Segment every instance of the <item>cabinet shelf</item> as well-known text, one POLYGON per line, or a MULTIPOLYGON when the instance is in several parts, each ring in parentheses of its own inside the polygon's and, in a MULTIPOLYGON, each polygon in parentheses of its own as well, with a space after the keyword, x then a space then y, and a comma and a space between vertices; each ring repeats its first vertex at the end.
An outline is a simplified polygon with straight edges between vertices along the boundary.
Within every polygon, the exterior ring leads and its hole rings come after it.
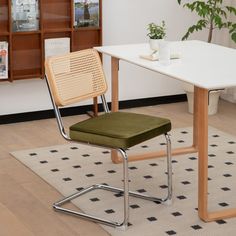
POLYGON ((92 31, 101 30, 101 27, 82 27, 78 28, 74 28, 74 31, 92 31))
MULTIPOLYGON (((27 73, 27 75, 23 74, 25 75, 19 75, 19 74, 14 76, 13 79, 16 80, 28 79, 37 78, 42 78, 42 74, 38 73, 27 73)), ((24 72, 26 72, 25 70, 24 72)))
POLYGON ((50 33, 65 32, 70 32, 74 30, 70 28, 63 28, 59 29, 57 28, 55 29, 47 29, 42 32, 45 33, 50 33))
POLYGON ((0 36, 7 36, 11 34, 8 32, 1 31, 0 34, 0 36))
POLYGON ((42 32, 39 30, 37 31, 28 31, 14 32, 10 33, 13 35, 28 35, 39 34, 42 32))
MULTIPOLYGON (((35 78, 43 78, 44 76, 45 39, 58 38, 63 38, 65 37, 70 38, 70 52, 102 45, 102 0, 99 0, 99 27, 74 27, 74 0, 53 0, 47 1, 45 0, 39 1, 39 18, 37 24, 36 30, 28 31, 26 27, 26 31, 15 31, 17 26, 17 20, 13 20, 14 9, 16 8, 12 0, 0 0, 0 41, 8 41, 8 79, 2 79, 1 81, 10 81, 35 78)), ((20 23, 29 26, 27 22, 22 22, 22 18, 20 23)))

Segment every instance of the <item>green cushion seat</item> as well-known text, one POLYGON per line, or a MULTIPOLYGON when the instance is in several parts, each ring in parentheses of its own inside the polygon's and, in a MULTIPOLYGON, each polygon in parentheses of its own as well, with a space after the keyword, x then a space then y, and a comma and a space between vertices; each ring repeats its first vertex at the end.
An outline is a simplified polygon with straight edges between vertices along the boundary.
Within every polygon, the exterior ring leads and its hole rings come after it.
POLYGON ((112 113, 107 113, 94 118, 89 119, 75 124, 70 127, 70 136, 72 140, 77 141, 87 142, 92 144, 99 145, 116 148, 121 148, 126 149, 147 140, 168 132, 171 130, 171 123, 169 119, 163 118, 140 114, 131 113, 123 112, 110 112, 112 113))

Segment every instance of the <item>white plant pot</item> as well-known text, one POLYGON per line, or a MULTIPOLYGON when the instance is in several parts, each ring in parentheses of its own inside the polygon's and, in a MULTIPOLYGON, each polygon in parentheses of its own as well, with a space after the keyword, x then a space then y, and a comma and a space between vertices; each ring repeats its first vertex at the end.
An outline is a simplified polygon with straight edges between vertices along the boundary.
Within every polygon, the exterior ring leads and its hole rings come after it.
POLYGON ((159 49, 159 43, 165 39, 149 39, 149 43, 151 50, 156 51, 160 50, 159 49))
MULTIPOLYGON (((208 113, 208 115, 213 115, 217 113, 218 109, 218 105, 220 94, 222 92, 218 91, 210 91, 209 96, 208 113)), ((194 89, 193 85, 186 83, 183 84, 183 89, 184 89, 187 95, 188 103, 188 110, 192 115, 193 111, 194 93, 194 89)))

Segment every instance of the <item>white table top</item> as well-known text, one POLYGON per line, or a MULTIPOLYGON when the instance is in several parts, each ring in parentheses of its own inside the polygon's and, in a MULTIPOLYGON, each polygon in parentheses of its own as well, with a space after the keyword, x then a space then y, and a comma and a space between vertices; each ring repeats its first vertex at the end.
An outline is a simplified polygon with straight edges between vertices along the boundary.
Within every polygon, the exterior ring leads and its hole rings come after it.
POLYGON ((149 55, 151 51, 148 44, 133 44, 125 45, 107 46, 95 47, 95 49, 102 53, 115 57, 128 62, 159 73, 164 74, 182 81, 188 82, 199 87, 207 89, 215 89, 236 86, 236 50, 234 49, 195 40, 193 41, 170 42, 171 48, 171 53, 180 53, 180 59, 172 59, 170 65, 161 65, 159 61, 151 61, 140 58, 140 55, 149 55))

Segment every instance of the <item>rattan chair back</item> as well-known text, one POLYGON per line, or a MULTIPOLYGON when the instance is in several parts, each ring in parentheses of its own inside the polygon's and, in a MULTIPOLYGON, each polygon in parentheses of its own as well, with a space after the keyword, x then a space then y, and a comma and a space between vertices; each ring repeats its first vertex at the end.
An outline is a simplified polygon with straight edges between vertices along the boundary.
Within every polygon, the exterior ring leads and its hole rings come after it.
POLYGON ((96 97, 106 92, 107 86, 101 62, 99 55, 96 50, 92 49, 88 49, 79 51, 66 54, 59 56, 53 56, 46 59, 45 64, 45 71, 49 84, 51 90, 53 94, 54 99, 57 106, 63 106, 68 105, 79 102, 79 101, 91 98, 96 97))

